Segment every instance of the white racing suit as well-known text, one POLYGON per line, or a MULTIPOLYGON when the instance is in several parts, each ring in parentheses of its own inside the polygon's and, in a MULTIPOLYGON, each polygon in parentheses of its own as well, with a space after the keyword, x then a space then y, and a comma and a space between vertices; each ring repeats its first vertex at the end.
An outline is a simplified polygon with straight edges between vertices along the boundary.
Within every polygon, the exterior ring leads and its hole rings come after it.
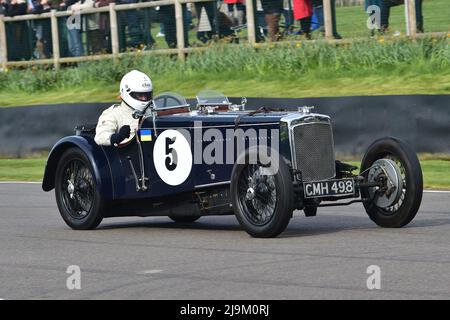
POLYGON ((96 129, 95 141, 98 145, 109 146, 111 145, 111 136, 119 131, 122 126, 129 125, 130 127, 130 137, 122 141, 121 144, 123 144, 129 141, 134 138, 135 133, 139 126, 139 119, 134 119, 132 115, 134 110, 128 106, 123 102, 120 104, 112 105, 111 107, 103 111, 103 112, 99 118, 98 123, 96 129))

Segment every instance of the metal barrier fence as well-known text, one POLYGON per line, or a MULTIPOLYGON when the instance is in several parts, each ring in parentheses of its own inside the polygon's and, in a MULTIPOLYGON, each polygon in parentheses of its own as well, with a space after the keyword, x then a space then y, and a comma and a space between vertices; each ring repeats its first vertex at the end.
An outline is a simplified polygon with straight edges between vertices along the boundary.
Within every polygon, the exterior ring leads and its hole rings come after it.
MULTIPOLYGON (((386 26, 386 12, 380 12, 380 7, 350 7, 340 8, 341 5, 359 5, 363 0, 245 0, 192 0, 170 0, 117 4, 109 0, 85 0, 72 6, 70 10, 63 6, 44 13, 19 15, 12 17, 0 15, 0 65, 3 70, 12 67, 45 64, 53 64, 57 71, 61 64, 103 59, 117 59, 131 52, 139 52, 143 54, 174 54, 184 60, 187 53, 194 50, 204 50, 211 42, 246 43, 255 46, 262 42, 285 41, 295 41, 313 38, 339 42, 341 37, 337 30, 345 29, 344 35, 352 39, 369 35, 368 25, 373 24, 372 35, 386 26), (310 30, 319 30, 313 37, 310 30), (300 26, 296 25, 295 20, 300 20, 300 26), (309 7, 302 7, 306 2, 309 7)), ((366 5, 386 2, 393 3, 392 7, 381 8, 394 16, 394 29, 401 22, 407 36, 414 38, 423 30, 422 13, 422 1, 426 3, 425 9, 430 7, 433 2, 424 0, 405 0, 404 10, 394 5, 404 0, 365 0, 366 5)), ((435 10, 433 14, 442 17, 430 17, 430 21, 439 22, 439 26, 429 29, 447 34, 450 24, 448 12, 449 5, 445 3, 443 10, 435 10)), ((119 0, 119 2, 135 2, 138 0, 119 0)), ((15 0, 23 4, 27 0, 15 0)))

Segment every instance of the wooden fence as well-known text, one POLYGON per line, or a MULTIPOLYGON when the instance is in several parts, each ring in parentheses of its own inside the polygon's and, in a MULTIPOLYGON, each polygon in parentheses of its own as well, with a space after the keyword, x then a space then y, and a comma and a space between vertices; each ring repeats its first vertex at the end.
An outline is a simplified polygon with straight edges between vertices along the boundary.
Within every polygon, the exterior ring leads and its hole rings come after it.
POLYGON ((364 4, 365 0, 335 0, 335 3, 336 7, 340 7, 355 6, 360 6, 364 4))
MULTIPOLYGON (((159 49, 142 52, 144 54, 158 55, 165 54, 177 54, 180 60, 184 60, 187 53, 197 50, 205 50, 206 48, 185 48, 183 14, 182 5, 188 3, 216 1, 217 0, 164 0, 141 3, 117 5, 113 3, 108 7, 81 9, 78 14, 109 13, 111 38, 111 43, 112 53, 108 54, 90 55, 78 57, 60 57, 58 23, 57 19, 60 17, 67 17, 72 15, 72 11, 59 11, 53 10, 49 13, 25 15, 13 17, 8 17, 0 16, 0 66, 4 71, 9 67, 49 64, 53 64, 56 71, 62 63, 68 63, 106 59, 112 59, 117 60, 122 56, 130 53, 119 53, 119 46, 118 23, 117 13, 121 11, 137 9, 150 8, 159 6, 174 5, 175 9, 177 48, 171 49, 159 49), (51 19, 52 48, 53 56, 49 59, 44 59, 24 61, 8 61, 7 56, 7 43, 5 23, 19 21, 39 20, 37 19, 51 19)), ((246 1, 247 31, 247 40, 249 44, 259 48, 262 44, 256 44, 255 29, 255 19, 253 7, 253 1, 246 1)), ((338 42, 341 41, 345 42, 348 40, 333 40, 331 5, 331 0, 323 0, 324 8, 324 18, 325 36, 328 41, 338 42)), ((407 15, 407 34, 412 37, 416 37, 415 0, 406 0, 405 11, 407 15)))

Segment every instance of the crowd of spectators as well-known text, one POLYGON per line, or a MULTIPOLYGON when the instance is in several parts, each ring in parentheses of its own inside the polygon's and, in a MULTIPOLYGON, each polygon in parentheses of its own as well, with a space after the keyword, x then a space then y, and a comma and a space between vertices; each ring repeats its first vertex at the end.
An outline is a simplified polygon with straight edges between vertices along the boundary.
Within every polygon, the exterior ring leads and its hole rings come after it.
MULTIPOLYGON (((246 25, 246 12, 245 1, 253 1, 256 36, 256 42, 277 41, 288 35, 301 35, 310 40, 312 31, 318 29, 321 34, 325 32, 324 23, 323 0, 221 0, 213 2, 199 2, 182 5, 185 35, 185 46, 189 46, 188 31, 197 27, 197 39, 204 44, 215 38, 226 38, 236 42, 236 33, 246 25), (197 18, 197 25, 193 27, 192 20, 193 15, 197 18)), ((151 27, 156 25, 158 30, 156 37, 164 37, 168 47, 174 49, 177 45, 174 5, 118 11, 118 23, 119 45, 121 51, 150 49, 154 47, 156 42, 151 27)), ((89 54, 111 53, 111 47, 109 13, 84 14, 77 20, 74 15, 58 19, 60 46, 61 55, 77 57, 89 54)), ((6 27, 8 46, 8 61, 51 58, 52 53, 52 43, 50 19, 36 19, 38 20, 7 22, 6 27)), ((74 13, 81 9, 105 7, 114 2, 118 4, 130 4, 154 0, 0 0, 0 14, 11 17, 27 14, 38 14, 49 12, 53 9, 63 11, 68 10, 74 13)), ((404 0, 365 0, 365 9, 376 4, 381 10, 381 24, 377 27, 380 33, 386 32, 389 26, 390 7, 404 3, 404 0)), ((422 0, 416 0, 417 30, 423 33, 422 0)), ((336 27, 335 0, 331 0, 332 28, 333 38, 341 39, 336 27)))

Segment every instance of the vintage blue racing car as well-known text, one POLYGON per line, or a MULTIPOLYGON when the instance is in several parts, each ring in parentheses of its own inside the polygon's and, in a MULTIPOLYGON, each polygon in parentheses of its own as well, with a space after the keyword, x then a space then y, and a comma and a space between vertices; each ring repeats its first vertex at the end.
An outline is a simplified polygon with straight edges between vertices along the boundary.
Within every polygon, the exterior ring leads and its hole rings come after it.
POLYGON ((329 116, 315 113, 308 107, 301 107, 297 112, 271 109, 245 110, 245 100, 239 105, 232 104, 223 94, 207 91, 198 94, 196 107, 191 108, 184 97, 174 93, 164 93, 154 98, 140 124, 140 128, 127 143, 118 147, 97 145, 94 140, 95 126, 77 126, 75 135, 66 137, 57 142, 49 154, 42 186, 44 191, 55 189, 56 201, 62 217, 72 229, 95 229, 105 217, 132 216, 168 216, 176 222, 191 223, 206 215, 235 214, 242 227, 253 237, 275 237, 286 229, 294 210, 303 210, 306 216, 315 216, 319 207, 345 205, 361 201, 370 218, 381 227, 403 227, 415 217, 421 203, 423 188, 421 167, 417 157, 408 144, 392 137, 379 139, 372 143, 364 156, 359 173, 353 173, 358 168, 335 159, 332 125, 329 116))

